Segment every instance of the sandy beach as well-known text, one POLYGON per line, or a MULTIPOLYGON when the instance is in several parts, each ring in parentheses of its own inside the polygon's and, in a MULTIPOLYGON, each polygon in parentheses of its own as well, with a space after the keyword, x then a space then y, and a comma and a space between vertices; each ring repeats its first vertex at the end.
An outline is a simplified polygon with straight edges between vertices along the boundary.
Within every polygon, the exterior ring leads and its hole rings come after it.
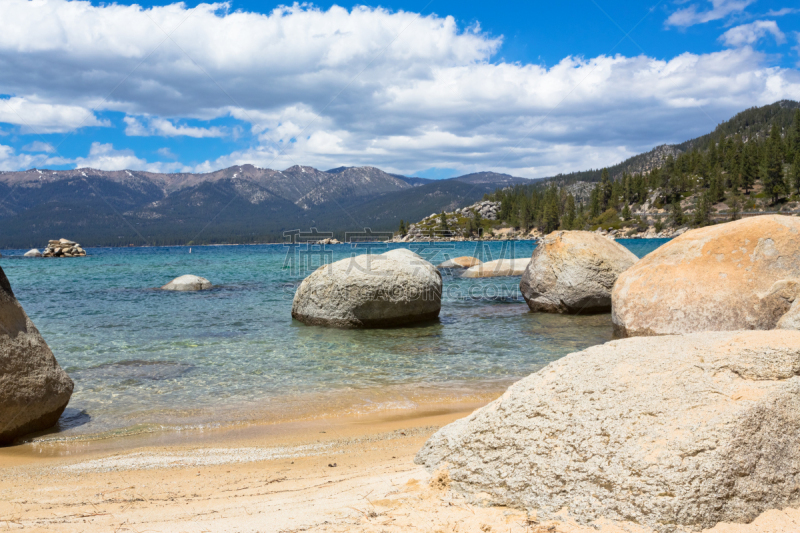
MULTIPOLYGON (((473 506, 450 489, 447 476, 437 472, 432 475, 413 463, 413 456, 436 429, 471 412, 477 405, 449 405, 439 409, 427 408, 409 412, 389 412, 363 417, 350 417, 240 428, 234 430, 67 443, 28 444, 0 450, 0 530, 87 532, 294 532, 299 531, 362 532, 474 532, 587 533, 598 530, 565 521, 538 522, 534 516, 514 508, 473 506)), ((715 533, 787 532, 800 530, 800 512, 796 509, 767 512, 750 525, 717 525, 715 533)), ((608 533, 649 531, 633 524, 603 523, 600 530, 608 533)))

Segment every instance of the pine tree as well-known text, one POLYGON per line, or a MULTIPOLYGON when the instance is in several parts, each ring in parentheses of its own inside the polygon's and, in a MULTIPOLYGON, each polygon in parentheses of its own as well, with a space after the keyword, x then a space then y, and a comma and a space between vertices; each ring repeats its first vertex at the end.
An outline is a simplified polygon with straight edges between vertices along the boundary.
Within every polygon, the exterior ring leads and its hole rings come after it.
POLYGON ((794 158, 794 162, 791 166, 791 185, 792 189, 796 194, 800 194, 800 152, 797 152, 794 158))
POLYGON ((671 222, 673 226, 677 228, 684 224, 684 215, 681 204, 680 199, 676 199, 672 204, 671 213, 671 222))
POLYGON ((741 197, 739 193, 735 192, 732 196, 730 201, 731 215, 731 220, 733 221, 738 220, 741 216, 741 211, 743 202, 741 197))
POLYGON ((593 219, 599 216, 601 211, 601 191, 599 186, 592 190, 590 199, 589 214, 589 218, 593 219))
POLYGON ((403 237, 407 235, 407 230, 404 222, 401 218, 398 233, 403 237))
POLYGON ((749 194, 755 183, 757 171, 754 141, 749 141, 745 146, 742 159, 741 176, 741 187, 745 190, 745 194, 749 194))
POLYGON ((610 202, 613 195, 613 185, 611 181, 609 176, 608 169, 604 168, 601 174, 601 179, 600 183, 601 195, 600 202, 601 206, 601 210, 604 211, 608 208, 610 202))
POLYGON ((440 213, 440 223, 442 234, 442 236, 446 236, 444 237, 450 236, 450 232, 448 223, 446 215, 444 211, 440 213))
POLYGON ((571 193, 567 195, 565 213, 562 219, 562 228, 568 230, 575 229, 574 227, 576 219, 576 209, 574 196, 571 193))
POLYGON ((788 152, 790 157, 795 161, 800 154, 800 108, 795 111, 790 136, 791 137, 788 152))
POLYGON ((700 196, 695 209, 693 224, 697 227, 702 227, 708 225, 710 222, 710 215, 712 206, 712 202, 708 190, 700 196))
POLYGON ((772 200, 773 205, 786 193, 783 177, 783 153, 779 127, 776 122, 773 126, 767 142, 762 170, 762 183, 764 187, 764 191, 772 200))
POLYGON ((631 212, 628 204, 626 203, 623 208, 622 211, 622 219, 626 221, 631 219, 631 212))

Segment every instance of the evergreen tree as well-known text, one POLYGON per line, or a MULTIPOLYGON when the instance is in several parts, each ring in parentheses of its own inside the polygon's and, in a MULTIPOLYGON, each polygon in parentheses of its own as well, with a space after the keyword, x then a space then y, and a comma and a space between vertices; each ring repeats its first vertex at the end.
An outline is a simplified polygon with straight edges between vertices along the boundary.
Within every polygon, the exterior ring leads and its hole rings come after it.
POLYGON ((622 211, 622 219, 626 221, 631 219, 631 212, 628 204, 626 203, 623 208, 622 211))
POLYGON ((592 190, 590 199, 589 214, 589 218, 593 219, 599 216, 601 211, 601 192, 599 187, 597 187, 592 190))
POLYGON ((671 222, 673 226, 677 228, 684 224, 684 215, 681 204, 680 199, 676 199, 672 204, 671 213, 671 222))
POLYGON ((744 145, 745 147, 743 153, 741 171, 740 169, 741 181, 741 187, 745 189, 745 194, 749 194, 755 183, 757 172, 755 149, 753 142, 752 141, 744 145))
POLYGON ((800 194, 800 152, 797 152, 794 158, 794 162, 791 166, 791 187, 795 194, 800 194))
POLYGON ((697 227, 702 227, 710 224, 710 218, 712 203, 709 192, 707 191, 700 196, 695 209, 693 225, 697 227))
POLYGON ((742 199, 739 193, 735 192, 732 196, 730 201, 731 215, 731 220, 733 221, 737 220, 741 217, 742 203, 743 205, 742 199))
POLYGON ((601 179, 600 183, 601 195, 600 202, 602 211, 605 211, 608 207, 613 195, 613 185, 610 179, 608 169, 604 168, 601 174, 601 179))
POLYGON ((444 211, 442 211, 440 215, 440 223, 442 234, 444 237, 450 236, 450 231, 447 219, 447 217, 444 211))
POLYGON ((574 225, 577 217, 574 195, 568 193, 566 201, 566 205, 564 217, 562 219, 562 227, 567 230, 575 229, 574 225))
POLYGON ((399 231, 398 231, 401 236, 406 236, 407 234, 407 229, 403 220, 401 218, 399 228, 399 231))
POLYGON ((776 123, 774 123, 767 143, 762 170, 762 183, 764 187, 764 191, 771 199, 774 205, 786 192, 783 177, 783 157, 782 142, 780 136, 780 129, 776 123))
POLYGON ((791 129, 790 131, 789 148, 787 153, 795 162, 800 154, 800 107, 795 112, 791 129))

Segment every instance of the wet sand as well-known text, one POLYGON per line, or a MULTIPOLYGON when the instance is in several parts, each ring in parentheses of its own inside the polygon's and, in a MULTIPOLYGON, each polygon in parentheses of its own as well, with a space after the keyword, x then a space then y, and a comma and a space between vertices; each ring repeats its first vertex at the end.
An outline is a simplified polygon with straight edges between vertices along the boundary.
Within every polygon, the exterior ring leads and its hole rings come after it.
MULTIPOLYGON (((413 463, 413 457, 427 438, 439 427, 470 413, 478 404, 420 408, 410 412, 396 412, 202 432, 83 442, 30 444, 0 449, 0 530, 87 532, 296 532, 471 532, 590 533, 598 529, 577 526, 567 521, 537 522, 534 516, 506 507, 475 507, 450 490, 447 476, 437 472, 431 475, 413 463)), ((718 525, 714 533, 794 532, 800 530, 800 510, 790 509, 765 513, 751 525, 718 525)), ((599 529, 605 533, 649 531, 635 525, 607 523, 599 529)))

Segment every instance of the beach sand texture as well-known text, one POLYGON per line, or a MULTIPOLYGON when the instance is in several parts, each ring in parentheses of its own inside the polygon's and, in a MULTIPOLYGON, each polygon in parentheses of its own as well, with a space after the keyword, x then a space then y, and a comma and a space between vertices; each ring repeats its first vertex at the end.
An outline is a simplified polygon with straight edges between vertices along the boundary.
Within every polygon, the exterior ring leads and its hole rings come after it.
MULTIPOLYGON (((62 445, 25 445, 0 451, 0 530, 84 532, 324 532, 468 532, 589 533, 598 530, 564 521, 539 522, 523 511, 501 507, 485 508, 472 505, 448 488, 447 476, 440 472, 431 475, 412 463, 414 455, 435 429, 469 413, 472 405, 446 411, 335 419, 249 428, 245 431, 187 435, 182 443, 160 446, 131 447, 131 440, 62 445)), ((721 524, 710 531, 717 533, 791 532, 800 530, 800 509, 766 512, 750 525, 721 524)), ((605 523, 598 529, 604 533, 641 533, 649 531, 634 524, 605 523)))

